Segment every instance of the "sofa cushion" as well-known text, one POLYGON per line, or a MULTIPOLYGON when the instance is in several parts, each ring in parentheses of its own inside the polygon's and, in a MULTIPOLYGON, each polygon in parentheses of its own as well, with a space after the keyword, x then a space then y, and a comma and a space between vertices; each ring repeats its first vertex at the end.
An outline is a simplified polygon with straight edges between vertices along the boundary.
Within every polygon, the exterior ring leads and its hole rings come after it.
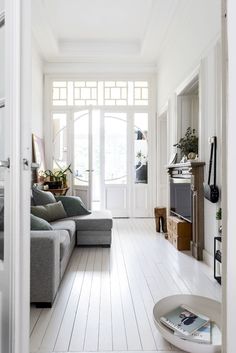
POLYGON ((49 222, 52 221, 54 221, 58 219, 66 218, 68 216, 67 215, 61 202, 62 201, 58 201, 58 202, 45 205, 33 206, 31 206, 31 212, 32 214, 49 222))
POLYGON ((59 196, 55 198, 58 202, 60 200, 62 203, 64 207, 68 217, 70 217, 80 215, 85 215, 90 214, 92 213, 88 210, 86 208, 80 197, 74 196, 59 196))
POLYGON ((71 239, 75 233, 76 228, 75 226, 75 222, 71 220, 56 220, 58 221, 51 222, 51 226, 53 229, 54 230, 67 230, 69 232, 70 236, 71 239))
POLYGON ((65 254, 66 254, 70 247, 70 243, 71 241, 69 233, 67 230, 61 230, 59 231, 60 241, 60 261, 62 260, 65 254))
POLYGON ((30 217, 31 223, 31 230, 53 230, 53 228, 47 221, 32 214, 31 215, 31 219, 30 217))
POLYGON ((93 211, 91 214, 87 215, 71 217, 67 219, 73 219, 75 222, 77 231, 82 230, 90 231, 91 230, 99 231, 100 230, 111 230, 112 228, 113 221, 112 220, 112 216, 110 211, 104 210, 106 211, 93 211))
POLYGON ((48 205, 46 204, 56 203, 56 201, 55 197, 51 192, 47 192, 39 189, 40 188, 34 187, 32 189, 32 194, 35 206, 36 205, 48 205))

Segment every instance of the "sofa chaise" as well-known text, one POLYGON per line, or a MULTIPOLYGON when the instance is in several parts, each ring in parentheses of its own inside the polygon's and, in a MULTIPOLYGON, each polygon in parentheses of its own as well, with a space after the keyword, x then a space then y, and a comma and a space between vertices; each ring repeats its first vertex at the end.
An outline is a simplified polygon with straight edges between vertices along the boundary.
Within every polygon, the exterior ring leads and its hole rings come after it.
MULTIPOLYGON (((61 281, 75 246, 103 246, 110 247, 112 235, 112 219, 111 212, 106 210, 102 211, 95 211, 91 213, 86 210, 85 214, 76 215, 77 211, 73 209, 73 202, 82 200, 78 198, 66 196, 61 196, 51 203, 61 200, 69 216, 64 218, 49 222, 51 230, 31 230, 31 288, 30 299, 31 303, 35 303, 37 307, 51 307, 57 293, 61 281)), ((32 205, 42 203, 44 206, 52 195, 43 191, 34 190, 37 196, 32 199, 32 205), (38 194, 45 199, 43 202, 37 199, 38 194)), ((81 202, 82 208, 85 206, 81 202)))

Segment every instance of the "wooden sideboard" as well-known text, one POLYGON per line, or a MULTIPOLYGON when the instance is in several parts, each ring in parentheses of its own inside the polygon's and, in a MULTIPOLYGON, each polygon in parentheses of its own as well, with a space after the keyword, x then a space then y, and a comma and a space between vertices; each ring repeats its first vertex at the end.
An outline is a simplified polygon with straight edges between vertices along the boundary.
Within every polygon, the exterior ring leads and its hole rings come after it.
MULTIPOLYGON (((205 162, 189 161, 185 163, 170 164, 167 168, 170 180, 171 182, 171 178, 178 179, 186 179, 189 183, 190 181, 191 189, 192 215, 190 223, 192 227, 192 238, 190 244, 191 252, 194 257, 199 260, 203 260, 204 236, 204 196, 203 192, 204 170, 205 162)), ((169 215, 176 215, 170 209, 169 210, 169 215)))

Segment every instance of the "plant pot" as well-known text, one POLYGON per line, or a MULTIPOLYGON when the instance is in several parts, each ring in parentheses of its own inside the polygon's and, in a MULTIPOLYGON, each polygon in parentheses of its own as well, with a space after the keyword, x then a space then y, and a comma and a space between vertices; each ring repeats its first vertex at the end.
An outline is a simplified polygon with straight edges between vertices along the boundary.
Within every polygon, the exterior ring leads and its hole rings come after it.
POLYGON ((60 189, 62 186, 62 182, 60 181, 48 181, 50 182, 45 182, 44 185, 48 185, 49 189, 60 189))

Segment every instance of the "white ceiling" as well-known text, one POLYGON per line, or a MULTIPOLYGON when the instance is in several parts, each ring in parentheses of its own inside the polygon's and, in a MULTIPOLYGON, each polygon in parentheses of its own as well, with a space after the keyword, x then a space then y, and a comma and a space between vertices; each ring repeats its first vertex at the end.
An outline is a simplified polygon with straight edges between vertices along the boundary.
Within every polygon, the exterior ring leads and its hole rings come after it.
POLYGON ((32 22, 33 34, 39 46, 41 53, 45 60, 49 62, 102 62, 151 64, 155 63, 172 20, 180 0, 32 0, 32 22))

